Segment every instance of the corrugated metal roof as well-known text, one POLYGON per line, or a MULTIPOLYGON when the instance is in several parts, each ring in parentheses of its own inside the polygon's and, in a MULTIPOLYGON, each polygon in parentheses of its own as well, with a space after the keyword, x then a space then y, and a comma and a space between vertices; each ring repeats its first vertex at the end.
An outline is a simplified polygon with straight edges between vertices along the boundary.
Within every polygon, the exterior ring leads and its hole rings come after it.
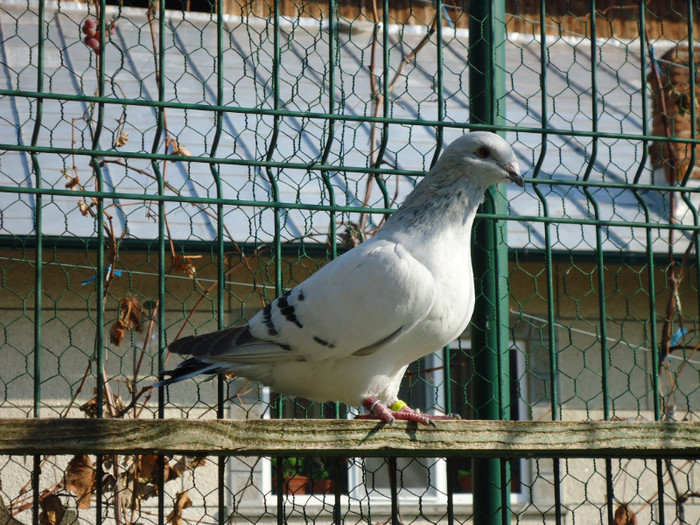
MULTIPOLYGON (((309 118, 303 113, 326 114, 331 111, 329 88, 329 33, 323 23, 312 19, 283 20, 280 33, 279 98, 275 101, 271 68, 274 44, 273 26, 262 19, 225 18, 222 103, 235 111, 222 113, 222 134, 215 150, 216 112, 208 108, 217 101, 216 23, 212 16, 194 13, 168 12, 165 22, 164 100, 182 105, 165 111, 170 137, 196 157, 226 159, 218 167, 223 198, 270 203, 275 197, 268 173, 244 162, 267 159, 300 166, 271 170, 280 202, 329 206, 332 191, 337 204, 359 208, 364 200, 367 175, 360 170, 369 165, 370 125, 359 118, 372 115, 369 62, 372 51, 371 35, 360 26, 337 32, 334 111, 342 115, 330 136, 329 118, 309 118), (332 144, 327 163, 338 167, 325 184, 318 170, 302 167, 320 161, 328 140, 332 144), (264 111, 275 107, 300 113, 280 118, 276 147, 269 153, 274 118, 264 111)), ((159 99, 149 25, 143 10, 124 8, 105 54, 105 95, 118 103, 104 105, 104 124, 97 149, 135 154, 150 153, 158 131, 155 108, 130 105, 159 99), (121 130, 129 133, 128 144, 117 148, 114 144, 121 130)), ((45 92, 68 95, 67 99, 45 99, 37 144, 58 148, 91 148, 91 135, 85 117, 94 109, 87 103, 70 97, 97 94, 96 56, 81 42, 81 23, 89 13, 83 3, 48 4, 43 83, 45 92)), ((435 36, 398 75, 387 110, 391 117, 406 121, 387 125, 386 164, 404 170, 424 170, 429 166, 436 148, 435 128, 418 122, 438 119, 435 36)), ((558 39, 546 45, 547 126, 561 130, 592 131, 593 100, 590 41, 558 39)), ((549 134, 539 179, 581 180, 590 166, 589 180, 628 183, 636 177, 645 147, 637 140, 599 138, 595 158, 589 137, 549 134)), ((635 135, 642 132, 641 88, 644 72, 637 46, 598 42, 596 69, 597 131, 635 135)), ((37 91, 37 5, 25 2, 0 6, 0 87, 9 90, 37 91)), ((126 164, 104 163, 104 189, 140 198, 116 197, 108 208, 119 231, 126 229, 127 237, 153 240, 158 234, 157 224, 141 196, 157 194, 157 185, 149 159, 128 158, 126 164)), ((506 45, 507 123, 526 128, 542 127, 540 84, 540 42, 513 34, 506 45)), ((463 125, 469 118, 466 32, 445 28, 443 53, 444 121, 463 125)), ((216 234, 215 206, 170 202, 166 205, 170 235, 175 239, 213 240, 216 234)), ((93 236, 96 222, 81 215, 75 196, 52 196, 43 199, 44 234, 55 236, 93 236)), ((38 106, 32 97, 0 95, 0 144, 31 144, 38 106)), ((269 242, 275 233, 272 209, 224 205, 224 226, 236 242, 269 242)), ((217 197, 217 187, 208 163, 170 161, 164 169, 169 193, 189 197, 217 197)), ((308 240, 326 242, 331 220, 328 211, 301 208, 282 210, 281 236, 285 241, 308 240)), ((631 189, 590 188, 602 220, 646 222, 643 210, 631 189)), ((0 235, 31 235, 36 199, 30 194, 0 192, 0 235)), ((72 175, 74 162, 82 185, 94 189, 89 157, 39 152, 42 187, 65 188, 64 169, 72 175)), ((580 187, 541 185, 552 218, 594 219, 593 206, 580 187)), ((0 154, 0 186, 33 187, 37 181, 28 153, 5 151, 0 154)), ((553 224, 553 249, 590 251, 596 248, 593 225, 553 224)), ((644 229, 614 226, 603 230, 605 251, 644 251, 646 244, 644 229)), ((539 250, 544 246, 543 223, 509 221, 509 243, 513 248, 539 250)), ((526 176, 531 176, 542 147, 539 133, 509 133, 526 176)), ((390 61, 394 70, 423 37, 417 27, 388 31, 390 61)), ((511 216, 543 216, 543 205, 531 187, 507 189, 511 216)), ((657 191, 642 194, 654 222, 667 223, 668 205, 657 191)), ((413 176, 386 176, 387 194, 399 202, 414 184, 413 176)), ((666 251, 664 232, 655 229, 655 251, 666 251)), ((375 184, 368 204, 382 207, 383 197, 375 184)), ((358 221, 359 214, 337 213, 336 222, 358 221)), ((652 171, 644 165, 639 182, 651 183, 652 171)), ((445 128, 446 144, 464 131, 445 128)), ((118 16, 112 8, 107 17, 118 16)))

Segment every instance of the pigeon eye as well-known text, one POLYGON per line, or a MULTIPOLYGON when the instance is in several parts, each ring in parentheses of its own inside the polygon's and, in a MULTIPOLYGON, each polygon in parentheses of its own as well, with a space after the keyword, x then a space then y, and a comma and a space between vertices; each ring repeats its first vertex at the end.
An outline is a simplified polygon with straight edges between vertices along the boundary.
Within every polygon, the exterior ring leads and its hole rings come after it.
POLYGON ((489 157, 490 155, 490 151, 488 147, 484 146, 482 146, 476 152, 479 157, 484 159, 489 157))

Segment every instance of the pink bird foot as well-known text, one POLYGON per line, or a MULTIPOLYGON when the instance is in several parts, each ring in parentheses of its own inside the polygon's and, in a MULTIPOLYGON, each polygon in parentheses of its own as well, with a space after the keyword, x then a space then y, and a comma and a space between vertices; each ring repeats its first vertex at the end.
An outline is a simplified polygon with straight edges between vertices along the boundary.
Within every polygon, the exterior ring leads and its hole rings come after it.
POLYGON ((379 419, 391 425, 397 420, 405 420, 435 427, 435 420, 452 420, 461 419, 459 415, 433 415, 425 414, 415 411, 401 401, 397 401, 390 409, 374 396, 369 396, 364 400, 363 405, 370 413, 357 416, 358 419, 379 419))

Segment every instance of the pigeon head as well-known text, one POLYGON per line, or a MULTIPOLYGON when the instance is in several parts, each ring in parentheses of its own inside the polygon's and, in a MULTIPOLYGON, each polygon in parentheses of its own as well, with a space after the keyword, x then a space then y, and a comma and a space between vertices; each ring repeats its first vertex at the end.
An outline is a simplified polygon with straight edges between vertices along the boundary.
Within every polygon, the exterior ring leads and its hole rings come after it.
POLYGON ((483 190, 493 184, 512 182, 523 188, 524 183, 516 157, 510 145, 499 135, 489 132, 476 131, 466 134, 452 142, 444 151, 438 164, 446 164, 452 167, 462 166, 469 169, 470 173, 479 177, 483 190))

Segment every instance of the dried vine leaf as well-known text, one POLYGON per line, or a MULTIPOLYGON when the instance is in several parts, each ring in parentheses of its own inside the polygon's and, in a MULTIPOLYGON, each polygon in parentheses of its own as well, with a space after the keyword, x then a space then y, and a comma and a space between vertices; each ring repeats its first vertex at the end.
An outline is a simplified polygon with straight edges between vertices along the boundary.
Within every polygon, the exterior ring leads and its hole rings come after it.
POLYGON ((137 298, 132 295, 124 296, 120 301, 120 313, 119 317, 112 325, 110 329, 110 342, 119 347, 125 335, 126 330, 134 330, 140 333, 143 329, 141 323, 143 318, 143 314, 141 306, 137 298))
MULTIPOLYGON (((158 494, 158 455, 131 455, 124 458, 125 471, 121 474, 122 498, 124 507, 132 509, 139 509, 142 501, 158 494)), ((163 479, 164 483, 180 478, 182 470, 166 461, 163 466, 163 479)))
POLYGON ((365 239, 365 234, 361 230, 359 224, 351 222, 345 226, 345 230, 338 234, 340 240, 343 247, 352 248, 362 243, 365 239))
POLYGON ((76 189, 76 188, 80 189, 80 183, 78 175, 72 177, 68 170, 63 170, 62 172, 67 181, 65 185, 66 189, 76 189))
POLYGON ((126 327, 121 319, 117 319, 112 325, 110 329, 110 342, 115 345, 119 347, 125 335, 126 327))
POLYGON ((173 141, 172 144, 173 149, 172 154, 182 156, 186 156, 188 157, 192 155, 191 153, 185 146, 173 141))
MULTIPOLYGON (((98 407, 97 402, 96 389, 93 389, 94 397, 78 408, 90 418, 96 418, 98 414, 98 407)), ((114 408, 117 412, 121 412, 126 407, 121 396, 112 393, 113 404, 114 402, 114 408)), ((107 397, 106 393, 103 397, 104 401, 103 406, 107 408, 107 397)))
MULTIPOLYGON (((137 457, 138 471, 138 480, 143 483, 148 483, 156 485, 158 481, 157 475, 158 457, 157 455, 141 455, 137 457)), ((182 475, 167 462, 166 461, 163 468, 163 479, 165 483, 178 478, 182 475)))
POLYGON ((193 263, 192 264, 192 259, 197 257, 190 257, 176 255, 172 257, 172 266, 174 270, 181 271, 193 279, 196 275, 196 269, 193 263))
POLYGON ((141 325, 143 314, 141 306, 137 298, 131 294, 121 299, 120 304, 120 317, 125 323, 128 328, 139 332, 143 330, 141 325))
POLYGON ((91 504, 91 497, 96 487, 96 473, 93 464, 88 455, 77 455, 72 458, 67 467, 64 476, 62 484, 65 489, 74 493, 77 497, 77 507, 80 509, 89 509, 91 504))
POLYGON ((198 467, 202 466, 206 464, 206 456, 183 456, 178 460, 176 461, 174 465, 172 465, 171 470, 175 471, 178 475, 178 477, 182 475, 186 470, 192 470, 198 467))
POLYGON ((91 215, 91 211, 90 206, 88 206, 82 199, 78 201, 78 207, 80 211, 81 214, 86 217, 89 215, 91 215))
POLYGON ((128 136, 128 132, 121 132, 117 137, 115 143, 116 147, 121 147, 127 144, 129 135, 128 136))
POLYGON ((61 522, 66 510, 60 498, 55 495, 51 495, 39 502, 42 510, 39 517, 39 521, 40 525, 57 525, 61 522))
POLYGON ((149 470, 151 461, 145 456, 138 456, 130 455, 124 457, 124 465, 126 468, 120 476, 122 489, 121 493, 122 503, 123 506, 132 510, 139 510, 142 501, 156 495, 157 493, 157 486, 148 482, 152 475, 153 469, 149 472, 142 473, 142 470, 149 470))
POLYGON ((614 514, 614 521, 615 525, 637 525, 637 519, 635 513, 630 509, 628 504, 625 503, 618 506, 614 514))
POLYGON ((136 457, 134 474, 139 482, 146 483, 154 483, 157 481, 156 470, 158 459, 158 455, 138 455, 136 457))
POLYGON ((173 511, 170 512, 166 518, 166 523, 172 523, 175 525, 183 525, 184 521, 182 515, 183 510, 191 506, 192 506, 192 502, 188 496, 188 491, 186 491, 177 493, 173 511))

